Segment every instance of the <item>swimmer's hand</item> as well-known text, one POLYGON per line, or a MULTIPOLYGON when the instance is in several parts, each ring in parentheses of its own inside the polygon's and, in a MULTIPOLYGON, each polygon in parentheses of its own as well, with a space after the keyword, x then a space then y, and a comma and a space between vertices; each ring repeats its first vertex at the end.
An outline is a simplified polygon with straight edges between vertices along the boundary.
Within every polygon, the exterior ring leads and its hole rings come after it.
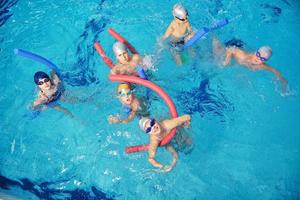
POLYGON ((164 166, 162 167, 156 171, 161 173, 170 172, 173 168, 173 166, 164 166))
POLYGON ((184 123, 183 126, 185 128, 189 128, 190 126, 190 121, 188 121, 184 123))
POLYGON ((47 105, 43 105, 41 108, 42 111, 48 109, 48 106, 47 105))
POLYGON ((185 116, 185 121, 182 126, 185 128, 189 128, 190 127, 190 123, 191 119, 190 115, 185 115, 184 118, 185 116))
POLYGON ((113 117, 115 116, 110 115, 108 118, 109 123, 111 124, 115 123, 119 123, 120 121, 121 120, 117 117, 113 117))
POLYGON ((287 85, 288 83, 286 79, 282 78, 281 80, 280 78, 281 84, 281 88, 282 94, 286 94, 287 92, 287 85))
POLYGON ((174 156, 173 160, 171 165, 161 166, 158 171, 159 172, 170 172, 176 165, 178 158, 178 156, 174 156))
POLYGON ((185 42, 189 41, 195 34, 194 32, 190 32, 184 39, 185 42))
POLYGON ((39 104, 37 105, 33 105, 31 108, 32 110, 43 111, 49 108, 48 107, 48 106, 43 104, 39 104))

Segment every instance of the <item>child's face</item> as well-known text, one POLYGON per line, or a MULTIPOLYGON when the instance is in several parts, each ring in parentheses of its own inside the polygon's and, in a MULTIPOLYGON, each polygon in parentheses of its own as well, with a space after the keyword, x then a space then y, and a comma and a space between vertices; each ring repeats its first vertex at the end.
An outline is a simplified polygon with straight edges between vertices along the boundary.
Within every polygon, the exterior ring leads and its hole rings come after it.
POLYGON ((50 79, 46 78, 42 78, 44 79, 39 79, 38 83, 38 87, 42 90, 49 90, 51 87, 51 83, 50 79))
POLYGON ((127 52, 127 51, 124 52, 117 55, 117 60, 121 63, 125 63, 129 61, 129 56, 127 52))
POLYGON ((123 104, 127 105, 131 105, 131 104, 133 100, 133 94, 131 90, 127 89, 122 89, 122 90, 119 95, 120 100, 123 104))

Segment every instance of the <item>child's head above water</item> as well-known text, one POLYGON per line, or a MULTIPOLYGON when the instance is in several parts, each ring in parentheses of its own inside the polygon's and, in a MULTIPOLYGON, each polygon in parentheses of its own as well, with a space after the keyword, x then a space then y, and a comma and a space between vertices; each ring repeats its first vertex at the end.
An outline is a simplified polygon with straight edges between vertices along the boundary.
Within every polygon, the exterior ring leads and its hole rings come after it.
POLYGON ((133 92, 132 92, 130 83, 120 83, 118 87, 118 96, 121 102, 126 105, 130 105, 132 103, 133 99, 133 92))
POLYGON ((129 58, 127 51, 127 50, 126 46, 122 43, 118 41, 113 44, 113 51, 116 57, 119 62, 127 62, 129 58))
POLYGON ((34 76, 34 81, 36 84, 37 85, 38 85, 40 89, 49 89, 51 86, 51 81, 49 77, 45 72, 39 71, 35 73, 34 76))
POLYGON ((179 20, 181 21, 185 21, 186 20, 188 15, 188 11, 186 9, 182 4, 178 3, 174 5, 173 8, 173 16, 179 20))
POLYGON ((271 47, 267 46, 263 46, 259 48, 256 53, 257 54, 256 57, 257 55, 260 59, 260 60, 264 62, 268 60, 272 55, 272 51, 271 47))

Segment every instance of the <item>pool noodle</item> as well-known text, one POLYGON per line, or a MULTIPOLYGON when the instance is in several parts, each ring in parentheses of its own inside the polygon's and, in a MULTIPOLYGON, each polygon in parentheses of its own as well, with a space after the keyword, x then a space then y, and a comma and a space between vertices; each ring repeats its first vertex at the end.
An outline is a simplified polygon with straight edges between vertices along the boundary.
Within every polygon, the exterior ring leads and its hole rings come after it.
POLYGON ((60 77, 61 75, 61 73, 58 67, 53 63, 45 58, 41 56, 28 51, 16 48, 15 50, 14 48, 14 53, 17 55, 28 58, 35 61, 45 65, 52 70, 54 70, 56 74, 60 77))
MULTIPOLYGON (((110 75, 109 78, 111 81, 128 82, 138 84, 146 87, 157 93, 164 100, 168 107, 170 111, 172 119, 178 117, 177 111, 175 106, 172 100, 168 94, 161 88, 157 85, 150 81, 137 77, 125 75, 110 75)), ((149 144, 142 144, 144 145, 132 146, 126 147, 125 153, 129 153, 137 152, 141 151, 145 151, 149 149, 149 144)), ((163 138, 159 144, 159 146, 163 146, 169 143, 176 133, 176 128, 174 128, 163 138)))
POLYGON ((212 31, 222 27, 228 24, 229 22, 227 18, 226 18, 224 19, 223 19, 219 21, 218 21, 210 26, 209 28, 205 27, 204 27, 196 32, 194 36, 189 40, 185 43, 183 47, 186 48, 191 46, 192 45, 207 33, 210 31, 212 31))

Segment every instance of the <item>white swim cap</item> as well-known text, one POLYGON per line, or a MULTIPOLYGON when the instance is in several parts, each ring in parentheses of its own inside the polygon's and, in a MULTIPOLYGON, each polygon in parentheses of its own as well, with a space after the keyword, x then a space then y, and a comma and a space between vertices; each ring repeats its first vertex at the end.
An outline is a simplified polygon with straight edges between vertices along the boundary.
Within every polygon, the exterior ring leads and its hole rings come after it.
POLYGON ((188 13, 186 9, 182 4, 178 3, 174 5, 173 8, 173 16, 178 18, 181 19, 185 19, 188 15, 188 13))
POLYGON ((145 131, 145 127, 147 123, 147 122, 151 121, 151 119, 147 117, 142 117, 139 121, 139 125, 142 130, 145 131))
POLYGON ((262 57, 267 59, 268 60, 272 55, 272 51, 271 47, 267 46, 263 46, 261 47, 257 50, 259 53, 260 53, 262 57))
POLYGON ((123 54, 122 53, 127 51, 126 48, 126 46, 122 43, 118 41, 114 43, 113 46, 113 51, 115 55, 116 56, 121 55, 119 54, 123 54))

